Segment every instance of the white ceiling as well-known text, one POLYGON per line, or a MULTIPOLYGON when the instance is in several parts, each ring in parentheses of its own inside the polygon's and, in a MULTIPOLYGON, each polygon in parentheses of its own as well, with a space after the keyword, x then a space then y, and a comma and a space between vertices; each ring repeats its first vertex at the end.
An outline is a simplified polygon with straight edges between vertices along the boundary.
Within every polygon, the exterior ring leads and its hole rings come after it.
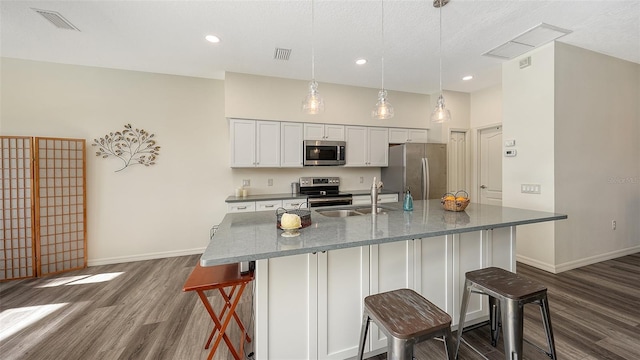
MULTIPOLYGON (((1 39, 0 55, 4 57, 221 79, 226 71, 305 80, 311 79, 311 1, 222 0, 214 1, 2 1, 0 5, 1 39), (31 8, 56 11, 82 31, 57 29, 31 8), (275 47, 292 49, 290 61, 273 60, 275 47), (216 34, 222 39, 222 43, 212 44, 204 40, 206 34, 216 34)), ((542 22, 574 31, 559 41, 631 61, 640 64, 640 1, 601 0, 597 1, 575 0, 536 1, 502 0, 452 0, 442 9, 443 59, 443 88, 451 90, 472 92, 500 82, 502 60, 480 55, 542 22), (461 79, 466 74, 474 75, 474 80, 465 83, 461 79)), ((381 86, 381 4, 379 0, 315 0, 315 69, 317 81, 376 88, 381 86), (356 66, 353 62, 360 57, 369 59, 367 66, 356 66)), ((385 62, 385 87, 394 90, 424 93, 436 92, 438 88, 438 9, 433 7, 431 0, 409 1, 385 0, 385 62)))

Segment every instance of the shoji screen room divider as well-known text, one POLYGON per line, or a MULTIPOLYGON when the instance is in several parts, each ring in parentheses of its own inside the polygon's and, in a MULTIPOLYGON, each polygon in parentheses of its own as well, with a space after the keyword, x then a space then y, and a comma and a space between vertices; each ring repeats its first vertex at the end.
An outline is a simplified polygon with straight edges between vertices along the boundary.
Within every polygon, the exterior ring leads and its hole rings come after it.
POLYGON ((2 179, 0 235, 0 281, 5 280, 33 277, 83 268, 87 265, 86 211, 86 145, 84 139, 68 139, 58 138, 1 136, 1 173, 2 179))

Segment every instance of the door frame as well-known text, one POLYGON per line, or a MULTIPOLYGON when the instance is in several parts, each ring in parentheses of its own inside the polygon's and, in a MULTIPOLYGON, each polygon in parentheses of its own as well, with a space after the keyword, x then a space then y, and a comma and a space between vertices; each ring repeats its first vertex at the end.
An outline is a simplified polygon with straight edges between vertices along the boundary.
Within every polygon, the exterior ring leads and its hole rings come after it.
POLYGON ((500 127, 504 131, 502 122, 497 122, 473 129, 472 134, 472 146, 474 150, 472 154, 472 181, 471 179, 472 185, 469 192, 470 197, 478 202, 479 202, 480 195, 479 194, 481 161, 480 154, 480 138, 479 134, 483 131, 493 128, 500 127))

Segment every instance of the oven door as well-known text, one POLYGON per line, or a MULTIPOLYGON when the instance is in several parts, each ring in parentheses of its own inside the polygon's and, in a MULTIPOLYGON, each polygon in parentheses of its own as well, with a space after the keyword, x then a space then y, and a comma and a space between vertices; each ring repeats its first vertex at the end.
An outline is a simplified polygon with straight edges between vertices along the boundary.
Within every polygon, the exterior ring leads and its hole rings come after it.
POLYGON ((310 207, 315 207, 336 206, 343 206, 352 205, 352 197, 332 197, 329 196, 325 197, 309 197, 308 200, 310 207))

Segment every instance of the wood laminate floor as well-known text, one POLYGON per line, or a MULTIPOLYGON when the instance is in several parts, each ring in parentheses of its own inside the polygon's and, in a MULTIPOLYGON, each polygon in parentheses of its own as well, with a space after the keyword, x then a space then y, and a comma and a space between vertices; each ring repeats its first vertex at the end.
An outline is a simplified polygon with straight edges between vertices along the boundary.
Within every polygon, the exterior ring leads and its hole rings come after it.
MULTIPOLYGON (((0 283, 0 359, 48 360, 111 359, 196 360, 206 359, 208 352, 203 346, 212 324, 196 294, 182 292, 182 285, 200 256, 188 256, 94 267, 49 277, 0 283)), ((640 253, 553 275, 518 263, 518 272, 546 284, 548 289, 553 327, 559 359, 640 359, 640 253)), ((465 333, 465 338, 489 359, 504 359, 501 340, 495 349, 488 344, 488 330, 486 326, 465 333)), ((525 311, 525 338, 541 345, 545 345, 538 307, 530 304, 525 311)), ((442 342, 428 341, 415 346, 416 359, 444 359, 444 350, 442 342)), ((249 331, 253 330, 251 305, 252 289, 248 288, 239 306, 239 312, 249 331)), ((548 358, 526 342, 524 359, 540 360, 548 358)), ((463 344, 459 359, 483 359, 463 344)), ((231 359, 223 343, 214 359, 231 359)), ((230 337, 235 343, 240 336, 232 321, 230 337)), ((220 301, 216 295, 212 299, 219 307, 220 301)), ((245 344, 247 351, 252 351, 252 344, 245 344)), ((386 359, 383 354, 373 359, 386 359)))

